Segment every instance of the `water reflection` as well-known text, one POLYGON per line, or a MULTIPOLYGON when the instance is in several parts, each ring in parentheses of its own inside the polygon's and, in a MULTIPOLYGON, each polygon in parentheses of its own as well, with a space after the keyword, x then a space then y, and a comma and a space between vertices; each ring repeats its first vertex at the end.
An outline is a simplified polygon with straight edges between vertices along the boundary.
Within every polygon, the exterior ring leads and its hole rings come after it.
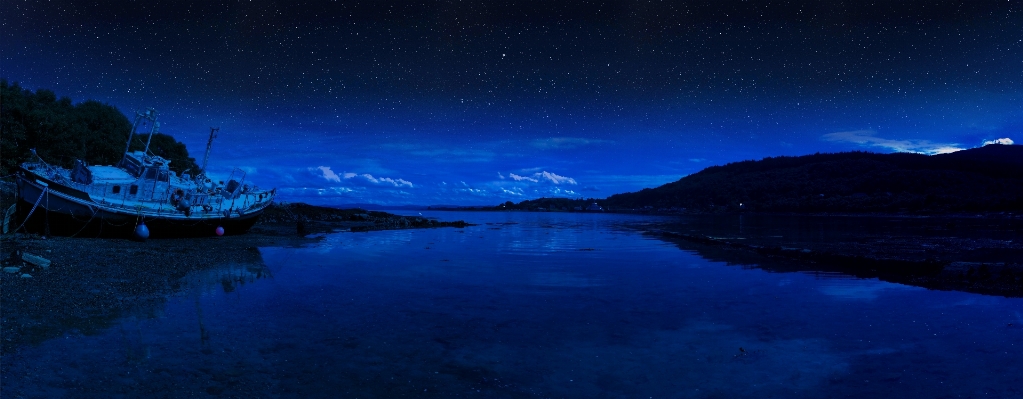
POLYGON ((967 396, 980 391, 994 397, 1012 397, 1023 372, 1019 343, 1023 329, 1006 325, 1019 319, 1020 300, 914 289, 874 280, 849 278, 833 273, 772 273, 744 261, 745 268, 725 267, 725 261, 623 228, 624 224, 651 219, 605 215, 454 215, 480 224, 469 228, 337 234, 324 247, 262 248, 258 253, 266 269, 226 265, 226 272, 201 271, 181 277, 158 317, 126 317, 94 335, 49 340, 4 358, 4 396, 67 396, 384 397, 856 397, 967 396))
POLYGON ((884 291, 891 290, 921 290, 923 288, 885 282, 883 281, 871 281, 867 282, 857 281, 850 283, 842 283, 848 281, 848 279, 832 279, 826 284, 821 284, 820 291, 826 295, 837 298, 855 300, 876 300, 884 291))
MULTIPOLYGON (((233 252, 229 262, 204 264, 196 263, 188 271, 145 262, 114 262, 96 265, 80 265, 74 268, 54 267, 44 275, 31 279, 4 278, 0 299, 3 305, 2 320, 3 331, 2 350, 6 355, 24 345, 39 344, 47 340, 77 334, 94 335, 120 323, 125 319, 150 319, 162 317, 164 307, 171 296, 207 294, 214 291, 232 292, 242 285, 273 276, 256 248, 233 252)), ((135 336, 127 333, 125 340, 129 341, 135 336)))

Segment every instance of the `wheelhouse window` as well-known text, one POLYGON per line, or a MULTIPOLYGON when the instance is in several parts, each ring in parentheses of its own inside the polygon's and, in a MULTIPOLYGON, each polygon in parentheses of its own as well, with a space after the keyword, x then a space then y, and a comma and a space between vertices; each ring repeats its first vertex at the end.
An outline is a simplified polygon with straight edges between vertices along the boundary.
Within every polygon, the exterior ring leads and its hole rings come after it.
POLYGON ((154 168, 148 168, 145 174, 145 178, 151 180, 155 180, 157 177, 158 170, 154 168))
POLYGON ((116 186, 113 186, 111 192, 113 193, 111 194, 116 194, 120 193, 120 191, 121 187, 118 185, 114 185, 116 186))
POLYGON ((136 185, 131 185, 130 187, 129 194, 132 195, 136 195, 138 191, 138 186, 136 185))

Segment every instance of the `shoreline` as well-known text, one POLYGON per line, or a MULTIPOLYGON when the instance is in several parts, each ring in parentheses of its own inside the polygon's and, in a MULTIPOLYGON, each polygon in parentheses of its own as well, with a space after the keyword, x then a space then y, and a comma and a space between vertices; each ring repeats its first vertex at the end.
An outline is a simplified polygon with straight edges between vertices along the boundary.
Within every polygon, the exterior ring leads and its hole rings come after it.
POLYGON ((966 219, 987 218, 1006 218, 1019 221, 1023 227, 1023 212, 1014 211, 942 212, 921 211, 917 212, 868 212, 860 213, 838 212, 772 212, 738 211, 707 212, 699 211, 656 211, 634 210, 608 210, 596 211, 574 210, 555 210, 505 209, 487 209, 483 207, 449 208, 433 207, 426 207, 422 210, 454 212, 523 212, 556 213, 609 214, 625 214, 659 216, 736 216, 740 215, 761 216, 790 216, 813 217, 857 217, 921 219, 934 218, 966 219))
POLYGON ((266 215, 247 234, 216 237, 153 239, 141 242, 120 238, 47 237, 21 233, 0 235, 0 260, 4 269, 0 276, 0 296, 4 309, 0 326, 0 353, 9 353, 20 345, 42 342, 76 330, 85 334, 107 328, 126 315, 146 315, 158 312, 169 297, 194 288, 233 290, 238 285, 257 279, 273 277, 263 262, 259 247, 301 247, 319 242, 330 232, 365 232, 369 231, 472 226, 464 221, 444 222, 418 217, 407 217, 378 212, 299 206, 295 203, 289 213, 280 208, 266 215), (299 234, 297 226, 301 220, 305 226, 304 234, 299 234))

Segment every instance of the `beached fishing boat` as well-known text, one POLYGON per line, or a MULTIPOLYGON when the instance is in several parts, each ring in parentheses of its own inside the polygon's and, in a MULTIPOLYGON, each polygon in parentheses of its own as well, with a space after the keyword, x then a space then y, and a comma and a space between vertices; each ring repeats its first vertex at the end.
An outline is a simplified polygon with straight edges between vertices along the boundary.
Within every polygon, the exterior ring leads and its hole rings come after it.
POLYGON ((245 181, 245 172, 236 168, 225 182, 212 180, 205 173, 212 143, 218 129, 212 128, 201 170, 193 176, 187 173, 178 175, 169 169, 170 161, 149 151, 149 143, 158 130, 156 111, 151 108, 136 114, 124 156, 114 166, 94 166, 77 159, 72 170, 51 165, 31 150, 37 161, 23 163, 18 170, 19 220, 28 232, 67 236, 96 237, 188 237, 241 234, 248 231, 265 208, 271 204, 275 196, 275 190, 263 190, 245 181), (152 126, 143 151, 129 151, 131 141, 142 124, 152 126))

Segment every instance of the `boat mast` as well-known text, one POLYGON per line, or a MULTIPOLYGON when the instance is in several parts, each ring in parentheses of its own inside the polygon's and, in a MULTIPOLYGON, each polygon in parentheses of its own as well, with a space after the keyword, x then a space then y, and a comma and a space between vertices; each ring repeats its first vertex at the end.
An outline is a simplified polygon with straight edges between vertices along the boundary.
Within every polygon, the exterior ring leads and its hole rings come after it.
POLYGON ((129 135, 124 153, 127 154, 130 148, 131 141, 137 129, 139 123, 141 119, 141 116, 137 110, 136 115, 133 122, 131 130, 129 131, 129 135))
POLYGON ((159 125, 156 122, 156 110, 152 108, 147 108, 143 114, 138 111, 135 111, 136 116, 131 129, 126 146, 125 154, 129 153, 132 137, 136 134, 139 123, 143 119, 149 120, 153 123, 153 127, 150 133, 149 140, 148 138, 144 152, 147 152, 152 136, 156 131, 159 125))
POLYGON ((152 123, 152 127, 143 152, 144 154, 148 154, 149 152, 148 150, 152 137, 156 134, 160 124, 156 120, 156 111, 152 108, 148 108, 146 112, 147 117, 152 123))
POLYGON ((213 140, 216 138, 216 133, 219 132, 219 127, 213 128, 215 127, 210 127, 210 136, 208 140, 207 146, 200 173, 205 174, 206 169, 208 160, 212 145, 213 140))

